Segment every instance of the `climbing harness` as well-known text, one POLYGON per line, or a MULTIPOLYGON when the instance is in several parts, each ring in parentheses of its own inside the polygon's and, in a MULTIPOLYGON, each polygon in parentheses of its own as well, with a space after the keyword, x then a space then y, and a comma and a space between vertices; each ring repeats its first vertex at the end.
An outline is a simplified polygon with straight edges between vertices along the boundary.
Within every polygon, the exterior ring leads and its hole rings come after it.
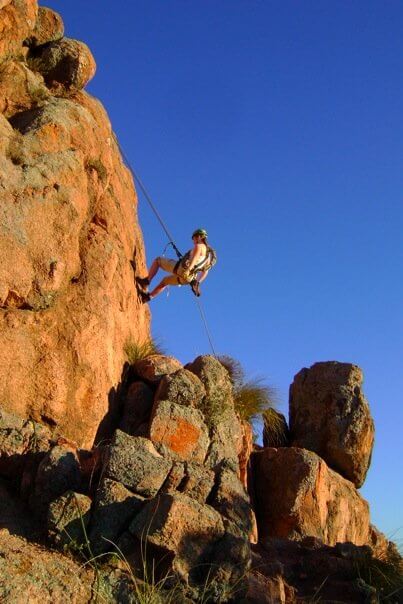
MULTIPOLYGON (((172 237, 146 189, 141 180, 131 165, 114 133, 113 137, 120 152, 126 164, 134 179, 137 183, 164 231, 167 236, 169 241, 164 250, 164 255, 167 247, 172 246, 178 258, 178 261, 175 267, 175 272, 182 261, 190 256, 190 251, 183 256, 175 244, 172 237)), ((192 275, 202 270, 208 270, 217 262, 217 256, 215 250, 207 245, 207 253, 205 259, 192 269, 192 275)), ((191 281, 190 283, 193 293, 197 296, 196 300, 209 343, 214 357, 217 358, 203 308, 197 294, 191 281)), ((198 229, 195 233, 203 230, 198 229)))

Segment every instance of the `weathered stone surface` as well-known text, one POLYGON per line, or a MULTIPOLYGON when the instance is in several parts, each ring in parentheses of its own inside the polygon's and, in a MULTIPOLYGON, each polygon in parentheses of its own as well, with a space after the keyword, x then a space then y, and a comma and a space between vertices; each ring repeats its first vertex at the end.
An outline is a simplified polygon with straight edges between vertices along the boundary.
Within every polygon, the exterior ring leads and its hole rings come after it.
POLYGON ((67 445, 57 445, 50 450, 42 460, 39 466, 35 482, 34 492, 31 494, 30 503, 31 507, 40 513, 47 511, 48 506, 51 501, 62 495, 67 491, 76 491, 80 488, 81 478, 80 466, 76 451, 67 445))
POLYGON ((11 56, 18 56, 22 54, 22 43, 29 35, 35 25, 38 9, 36 0, 13 0, 6 2, 3 1, 0 5, 0 61, 11 56))
POLYGON ((200 409, 204 414, 210 426, 219 424, 221 419, 228 411, 233 412, 232 386, 228 372, 218 360, 209 355, 197 357, 193 363, 188 364, 185 368, 195 374, 203 383, 206 391, 206 395, 200 405, 200 409))
POLYGON ((91 448, 101 420, 104 428, 109 419, 108 410, 114 408, 125 359, 125 345, 128 340, 149 337, 149 310, 138 298, 130 259, 136 254, 135 270, 144 273, 144 248, 135 212, 136 197, 130 174, 121 161, 108 118, 100 103, 81 91, 67 99, 53 97, 42 107, 14 115, 11 119, 15 129, 0 115, 0 166, 3 187, 0 192, 0 255, 3 260, 0 267, 0 340, 0 397, 5 409, 36 421, 46 421, 58 433, 77 441, 80 447, 91 448))
POLYGON ((65 90, 69 91, 74 90, 81 90, 92 78, 95 74, 96 68, 96 64, 92 54, 87 45, 79 41, 67 38, 36 48, 28 57, 28 65, 33 71, 37 71, 42 74, 48 86, 56 91, 65 90))
POLYGON ((159 454, 150 440, 140 437, 132 437, 117 429, 109 451, 108 458, 104 470, 105 477, 120 482, 128 488, 145 497, 153 497, 158 492, 172 467, 172 462, 165 459, 159 454))
POLYGON ((200 503, 205 503, 213 488, 215 481, 215 475, 213 471, 202 464, 191 462, 187 462, 185 469, 185 478, 181 486, 181 491, 185 494, 194 499, 200 503))
POLYGON ((326 463, 314 453, 303 449, 291 447, 278 449, 267 448, 252 455, 259 539, 269 536, 299 540, 306 536, 318 537, 324 544, 333 545, 338 542, 349 541, 357 545, 363 545, 368 542, 369 532, 369 511, 367 502, 357 492, 354 485, 327 467, 326 463))
POLYGON ((214 423, 210 428, 210 445, 207 457, 205 463, 213 468, 217 467, 224 460, 232 462, 239 472, 239 454, 241 453, 243 441, 243 433, 241 423, 235 412, 228 409, 221 417, 219 421, 214 421, 214 423))
POLYGON ((30 420, 25 420, 15 414, 9 413, 0 408, 0 475, 12 478, 20 478, 26 464, 28 456, 36 456, 39 454, 43 454, 49 449, 50 443, 50 433, 47 428, 30 420))
POLYGON ((198 377, 193 373, 185 369, 180 369, 174 373, 164 376, 160 382, 155 397, 155 401, 164 400, 168 400, 186 406, 199 407, 206 393, 204 386, 198 377))
POLYGON ((68 491, 50 503, 47 519, 48 529, 50 538, 59 546, 68 545, 74 547, 86 542, 86 532, 90 519, 91 499, 85 495, 72 491, 68 491))
POLYGON ((175 555, 175 570, 187 579, 190 570, 202 562, 209 548, 224 535, 224 527, 220 514, 209 506, 202 505, 185 495, 181 494, 163 494, 146 504, 143 509, 135 518, 128 529, 140 539, 145 538, 147 542, 175 555), (144 527, 148 527, 146 534, 144 536, 144 527))
POLYGON ((209 444, 208 430, 203 420, 203 414, 198 410, 168 401, 163 401, 159 400, 154 406, 150 426, 150 437, 153 442, 164 444, 177 454, 181 459, 198 461, 203 462, 207 452, 209 444))
POLYGON ((120 424, 120 429, 129 434, 135 436, 139 435, 138 431, 141 426, 149 421, 153 405, 154 393, 144 382, 135 382, 130 385, 126 396, 123 402, 123 412, 120 424))
POLYGON ((175 372, 182 368, 182 364, 176 359, 172 357, 158 354, 147 356, 146 358, 136 362, 133 367, 135 372, 139 378, 154 384, 158 383, 164 376, 175 372))
POLYGON ((53 10, 49 8, 40 6, 38 10, 38 13, 34 29, 27 42, 33 46, 39 46, 46 43, 60 40, 64 34, 64 25, 61 16, 53 10))
POLYGON ((263 447, 284 447, 289 445, 289 431, 286 420, 284 415, 278 412, 274 409, 269 408, 263 412, 262 416, 263 418, 263 447))
POLYGON ((42 76, 33 72, 21 61, 10 60, 0 63, 0 113, 2 113, 8 118, 19 112, 43 105, 46 100, 50 98, 50 94, 44 83, 42 76))
POLYGON ((161 489, 161 493, 175 493, 179 488, 183 481, 185 477, 185 469, 186 463, 182 461, 174 461, 171 469, 161 489))
POLYGON ((324 362, 315 364, 309 369, 303 369, 295 377, 290 389, 290 428, 293 445, 315 451, 332 468, 359 487, 363 484, 370 463, 374 439, 374 426, 368 404, 362 392, 363 377, 360 368, 348 363, 324 362))
POLYGON ((224 466, 218 473, 214 495, 208 503, 224 516, 239 526, 246 535, 250 535, 254 527, 254 523, 253 512, 250 505, 249 497, 235 472, 224 465, 224 466))
POLYGON ((5 603, 20 604, 51 604, 61 603, 78 604, 89 604, 93 599, 94 572, 86 567, 55 551, 48 551, 19 537, 10 534, 4 528, 0 533, 0 601, 5 603))
POLYGON ((144 500, 141 496, 133 494, 120 483, 104 478, 101 484, 97 491, 94 507, 92 514, 89 535, 92 546, 92 550, 95 555, 113 549, 112 543, 116 544, 121 533, 127 529, 130 521, 140 510, 143 504, 144 500))

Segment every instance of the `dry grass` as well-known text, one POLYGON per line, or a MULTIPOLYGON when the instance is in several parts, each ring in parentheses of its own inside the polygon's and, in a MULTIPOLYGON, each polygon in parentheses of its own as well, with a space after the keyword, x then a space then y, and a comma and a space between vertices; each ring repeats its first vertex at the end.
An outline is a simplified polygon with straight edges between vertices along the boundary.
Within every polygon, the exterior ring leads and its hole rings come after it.
POLYGON ((148 357, 155 354, 166 354, 166 353, 160 343, 157 341, 151 339, 140 342, 136 342, 132 340, 129 340, 124 347, 124 351, 128 361, 130 364, 134 364, 139 361, 148 357))
POLYGON ((253 421, 266 410, 274 407, 276 402, 276 393, 273 387, 266 384, 263 378, 259 377, 246 380, 245 373, 239 361, 229 356, 225 355, 218 358, 229 374, 233 387, 235 408, 241 417, 249 421, 253 421))

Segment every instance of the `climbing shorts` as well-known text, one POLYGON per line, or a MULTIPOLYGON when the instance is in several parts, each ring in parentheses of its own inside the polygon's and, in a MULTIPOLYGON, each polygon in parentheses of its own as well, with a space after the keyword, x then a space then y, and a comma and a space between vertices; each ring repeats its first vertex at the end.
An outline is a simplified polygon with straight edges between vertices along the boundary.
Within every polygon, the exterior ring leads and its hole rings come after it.
POLYGON ((190 278, 188 272, 183 267, 178 267, 177 273, 174 272, 177 261, 163 257, 158 257, 157 260, 158 266, 167 272, 172 273, 172 275, 164 278, 163 281, 165 285, 183 285, 189 283, 191 279, 190 278))

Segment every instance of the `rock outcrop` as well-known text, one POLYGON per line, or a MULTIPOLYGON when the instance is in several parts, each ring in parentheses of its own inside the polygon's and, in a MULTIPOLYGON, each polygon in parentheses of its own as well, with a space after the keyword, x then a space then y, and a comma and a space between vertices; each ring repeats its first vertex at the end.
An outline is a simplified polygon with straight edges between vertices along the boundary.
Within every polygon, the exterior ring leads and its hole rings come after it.
POLYGON ((368 404, 362 392, 363 375, 359 367, 348 363, 326 362, 314 364, 310 369, 302 369, 295 377, 290 389, 290 428, 293 446, 305 448, 315 452, 332 468, 359 487, 363 484, 370 463, 374 439, 374 425, 370 413, 368 404))
POLYGON ((125 361, 125 346, 131 341, 140 342, 149 338, 149 311, 138 299, 131 260, 139 273, 144 271, 144 248, 136 213, 137 200, 131 176, 124 165, 107 116, 100 102, 81 90, 95 72, 95 62, 86 44, 63 37, 63 20, 52 10, 38 8, 35 0, 4 0, 0 5, 0 253, 2 260, 0 271, 0 396, 4 410, 49 426, 53 431, 76 441, 81 446, 91 447, 100 423, 115 404, 125 361))
POLYGON ((370 523, 368 504, 355 489, 354 485, 329 468, 322 459, 310 451, 293 447, 276 449, 268 448, 253 454, 253 469, 255 484, 256 507, 260 538, 271 537, 286 538, 294 540, 300 540, 308 536, 316 537, 327 545, 334 545, 338 542, 351 542, 357 545, 368 544, 370 523))

